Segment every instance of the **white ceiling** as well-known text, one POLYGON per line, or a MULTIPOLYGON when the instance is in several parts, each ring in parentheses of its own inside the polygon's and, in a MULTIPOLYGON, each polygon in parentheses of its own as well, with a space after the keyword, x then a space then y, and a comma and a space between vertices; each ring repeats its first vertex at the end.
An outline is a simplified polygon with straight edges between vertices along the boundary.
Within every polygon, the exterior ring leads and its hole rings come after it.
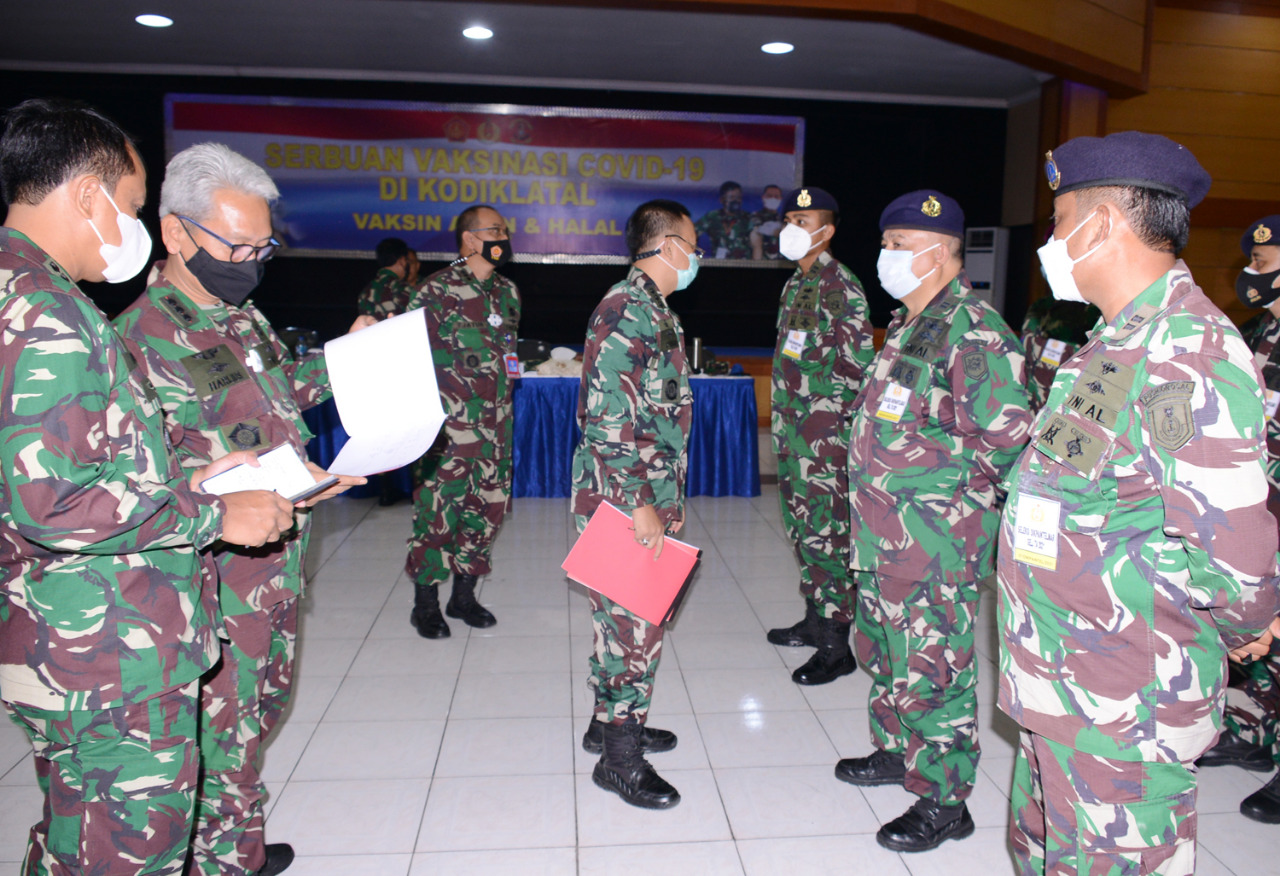
POLYGON ((0 69, 265 76, 422 81, 457 85, 442 99, 466 99, 466 84, 508 84, 832 99, 885 100, 1002 107, 1034 97, 1048 74, 888 23, 653 10, 390 0, 38 0, 6 3, 0 33, 0 69), (141 12, 164 13, 176 21, 169 29, 144 28, 132 20, 141 12), (477 22, 492 28, 496 36, 482 43, 462 38, 461 29, 477 22), (774 39, 794 43, 796 52, 780 56, 763 54, 759 46, 774 39))

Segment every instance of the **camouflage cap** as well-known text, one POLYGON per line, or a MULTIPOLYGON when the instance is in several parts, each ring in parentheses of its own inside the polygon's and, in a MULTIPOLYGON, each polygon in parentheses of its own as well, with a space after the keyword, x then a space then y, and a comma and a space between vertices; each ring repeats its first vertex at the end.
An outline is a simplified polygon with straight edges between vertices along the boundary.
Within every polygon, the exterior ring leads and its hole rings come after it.
POLYGON ((1244 255, 1249 256, 1255 245, 1280 246, 1280 213, 1261 218, 1253 223, 1241 237, 1241 248, 1244 255))
POLYGON ((788 193, 782 202, 778 215, 784 217, 786 213, 801 210, 824 210, 839 214, 839 207, 837 201, 831 194, 820 188, 810 186, 795 189, 788 193))
POLYGON ((880 229, 903 228, 931 231, 963 238, 964 228, 964 214, 959 204, 952 198, 936 190, 926 189, 911 192, 901 196, 893 201, 885 208, 880 217, 880 229))
POLYGON ((1188 149, 1164 136, 1126 130, 1103 137, 1077 137, 1046 153, 1045 173, 1050 187, 1057 196, 1083 188, 1107 186, 1133 186, 1167 192, 1184 200, 1190 209, 1200 203, 1210 189, 1211 177, 1188 149))

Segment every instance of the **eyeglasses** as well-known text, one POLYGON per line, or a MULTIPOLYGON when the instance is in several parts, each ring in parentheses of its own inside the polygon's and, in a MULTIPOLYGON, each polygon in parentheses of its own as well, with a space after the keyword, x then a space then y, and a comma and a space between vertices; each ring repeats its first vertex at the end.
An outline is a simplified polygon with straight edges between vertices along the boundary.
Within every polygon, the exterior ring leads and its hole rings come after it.
POLYGON ((701 259, 705 257, 705 253, 703 249, 693 244, 691 244, 678 234, 668 234, 664 237, 677 239, 689 246, 690 246, 697 258, 701 259))
MULTIPOLYGON (((273 237, 269 238, 269 242, 263 245, 243 244, 234 244, 187 216, 178 215, 179 219, 193 225, 220 242, 227 246, 230 252, 230 262, 239 263, 254 260, 264 262, 273 258, 281 243, 273 237)), ((188 229, 187 234, 195 244, 196 241, 188 229)))
POLYGON ((479 232, 485 231, 500 232, 497 239, 509 239, 510 235, 509 228, 505 225, 496 225, 478 228, 468 229, 470 232, 479 236, 479 232))

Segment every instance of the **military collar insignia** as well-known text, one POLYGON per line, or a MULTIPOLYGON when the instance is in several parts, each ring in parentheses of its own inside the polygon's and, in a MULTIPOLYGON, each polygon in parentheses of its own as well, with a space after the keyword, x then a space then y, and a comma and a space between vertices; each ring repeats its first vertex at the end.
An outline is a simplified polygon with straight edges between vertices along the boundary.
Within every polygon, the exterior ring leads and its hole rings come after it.
POLYGON ((1256 244, 1265 244, 1272 240, 1273 235, 1271 229, 1260 223, 1253 233, 1253 242, 1256 244))
POLYGON ((1154 316, 1162 309, 1151 304, 1142 304, 1132 315, 1108 340, 1112 342, 1120 343, 1126 340, 1140 329, 1149 324, 1154 316))
POLYGON ((173 294, 168 294, 161 297, 157 303, 160 308, 174 321, 179 325, 185 327, 190 327, 196 322, 197 316, 173 294))
POLYGON ((812 203, 812 197, 807 189, 802 189, 796 199, 797 206, 801 208, 808 208, 812 203))
POLYGON ((941 215, 942 209, 941 204, 935 196, 931 195, 923 202, 920 209, 923 214, 931 218, 936 218, 941 215))
POLYGON ((1045 171, 1049 187, 1051 191, 1055 191, 1059 188, 1061 181, 1061 175, 1051 150, 1045 153, 1046 160, 1045 165, 1045 171))

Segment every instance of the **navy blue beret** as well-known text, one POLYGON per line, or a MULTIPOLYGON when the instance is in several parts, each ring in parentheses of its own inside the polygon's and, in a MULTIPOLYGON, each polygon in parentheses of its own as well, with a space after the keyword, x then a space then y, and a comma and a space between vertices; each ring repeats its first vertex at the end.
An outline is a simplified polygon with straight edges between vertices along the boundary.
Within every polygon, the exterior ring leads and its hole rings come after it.
POLYGON ((1269 215, 1253 223, 1244 234, 1241 239, 1241 249, 1246 256, 1250 256, 1254 245, 1280 246, 1280 215, 1269 215))
POLYGON ((924 189, 903 195, 893 201, 885 208, 880 217, 880 229, 903 228, 931 231, 962 237, 964 230, 964 212, 955 200, 936 190, 924 189))
POLYGON ((1200 203, 1209 190, 1212 179, 1188 149, 1164 136, 1126 130, 1103 137, 1080 137, 1072 139, 1046 154, 1045 169, 1050 188, 1058 195, 1084 188, 1107 186, 1134 186, 1170 193, 1184 200, 1190 209, 1200 203))
POLYGON ((783 200, 779 211, 779 216, 785 216, 787 212, 810 210, 826 210, 835 213, 839 212, 838 203, 834 197, 823 189, 815 187, 802 187, 791 191, 783 200))

